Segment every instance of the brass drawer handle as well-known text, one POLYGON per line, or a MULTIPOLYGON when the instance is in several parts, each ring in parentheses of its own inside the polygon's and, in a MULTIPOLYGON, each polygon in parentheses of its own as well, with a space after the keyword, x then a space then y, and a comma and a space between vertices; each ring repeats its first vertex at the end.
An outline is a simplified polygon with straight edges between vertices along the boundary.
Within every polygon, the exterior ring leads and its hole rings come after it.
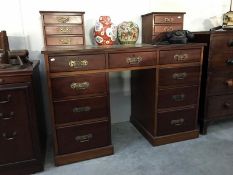
POLYGON ((229 65, 233 65, 233 59, 231 58, 230 58, 226 60, 226 64, 229 65))
POLYGON ((93 136, 92 134, 88 134, 86 135, 76 136, 75 139, 76 141, 81 143, 85 142, 89 142, 91 138, 92 140, 93 136))
POLYGON ((233 79, 228 79, 230 80, 226 80, 226 82, 225 82, 228 87, 232 87, 233 85, 233 79))
POLYGON ((16 135, 17 135, 17 132, 15 131, 13 132, 9 135, 6 135, 8 134, 4 132, 2 135, 4 139, 8 141, 13 140, 14 140, 16 135))
POLYGON ((60 23, 66 23, 71 19, 68 17, 62 16, 58 16, 60 17, 57 17, 57 21, 60 23))
POLYGON ((67 38, 63 38, 65 39, 60 39, 58 44, 66 45, 70 45, 71 43, 71 39, 67 38))
POLYGON ((3 113, 0 113, 0 118, 1 116, 2 120, 9 120, 14 118, 14 112, 10 112, 9 116, 2 117, 4 116, 3 113))
POLYGON ((174 56, 174 60, 177 61, 186 61, 184 60, 188 59, 188 54, 175 54, 174 56))
POLYGON ((131 65, 138 64, 143 60, 143 58, 139 56, 134 56, 132 57, 128 57, 126 58, 126 62, 131 65))
POLYGON ((82 60, 70 60, 68 63, 71 68, 79 68, 83 67, 88 66, 88 60, 84 60, 86 59, 82 60))
POLYGON ((11 96, 9 93, 7 96, 7 99, 2 101, 0 101, 0 104, 4 104, 10 102, 11 96))
POLYGON ((187 77, 187 73, 185 72, 181 73, 175 73, 172 75, 173 79, 180 80, 182 80, 186 78, 187 77))
POLYGON ((169 31, 173 31, 173 27, 164 27, 164 31, 168 32, 169 31))
POLYGON ((87 89, 90 85, 90 83, 88 82, 77 83, 73 82, 74 83, 71 83, 70 87, 72 88, 70 89, 77 90, 83 90, 87 89))
POLYGON ((175 120, 171 120, 170 124, 172 125, 179 126, 183 125, 184 121, 184 118, 182 118, 175 120))
POLYGON ((185 97, 185 94, 179 94, 177 95, 173 95, 172 98, 174 101, 184 101, 185 97))
POLYGON ((64 33, 71 33, 71 29, 73 28, 70 27, 61 27, 57 29, 59 31, 57 32, 64 33))
POLYGON ((73 111, 73 113, 87 112, 88 112, 92 109, 91 108, 90 106, 86 106, 82 107, 74 107, 72 111, 73 111))
POLYGON ((169 18, 165 17, 164 20, 164 22, 171 23, 169 22, 173 22, 174 19, 173 18, 169 18))

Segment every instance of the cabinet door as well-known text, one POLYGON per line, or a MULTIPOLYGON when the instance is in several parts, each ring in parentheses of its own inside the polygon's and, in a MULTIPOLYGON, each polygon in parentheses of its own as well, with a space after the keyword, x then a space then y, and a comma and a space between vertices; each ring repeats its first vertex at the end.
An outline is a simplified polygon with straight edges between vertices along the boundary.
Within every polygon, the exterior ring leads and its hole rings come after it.
POLYGON ((0 156, 0 164, 12 163, 25 160, 29 160, 33 158, 33 153, 32 138, 30 130, 29 117, 30 119, 32 105, 30 102, 30 94, 31 90, 30 88, 30 84, 24 83, 19 84, 11 85, 0 85, 0 156))

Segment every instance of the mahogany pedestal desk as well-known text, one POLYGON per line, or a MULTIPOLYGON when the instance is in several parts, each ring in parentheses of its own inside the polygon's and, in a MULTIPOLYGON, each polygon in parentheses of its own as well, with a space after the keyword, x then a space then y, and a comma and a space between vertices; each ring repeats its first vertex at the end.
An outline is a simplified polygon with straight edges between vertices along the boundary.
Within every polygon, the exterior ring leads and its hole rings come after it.
POLYGON ((131 70, 131 116, 130 120, 134 125, 148 140, 153 146, 195 138, 200 134, 197 128, 198 107, 201 71, 204 44, 196 43, 197 44, 175 45, 156 45, 114 46, 100 47, 96 46, 62 47, 45 47, 43 51, 47 73, 53 133, 54 135, 55 164, 60 165, 107 155, 113 154, 113 146, 111 142, 111 125, 110 108, 109 85, 109 72, 131 70))

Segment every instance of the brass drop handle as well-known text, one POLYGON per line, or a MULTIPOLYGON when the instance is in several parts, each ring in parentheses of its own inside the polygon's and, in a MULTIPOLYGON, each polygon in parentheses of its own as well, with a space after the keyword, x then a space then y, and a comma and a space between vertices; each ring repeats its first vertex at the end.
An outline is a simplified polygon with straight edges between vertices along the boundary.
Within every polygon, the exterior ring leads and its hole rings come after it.
POLYGON ((4 132, 3 134, 2 132, 2 136, 5 140, 9 141, 15 139, 15 137, 17 134, 17 132, 15 131, 13 132, 9 135, 8 134, 4 132))
POLYGON ((68 45, 72 44, 71 43, 71 39, 67 38, 63 38, 65 39, 60 39, 59 42, 59 44, 68 45))
POLYGON ((70 87, 72 88, 70 89, 77 90, 83 90, 87 89, 90 85, 90 83, 88 82, 84 82, 78 83, 72 82, 74 83, 71 83, 70 87))
POLYGON ((185 72, 181 73, 174 73, 172 76, 173 79, 177 80, 181 80, 185 79, 186 76, 187 78, 187 73, 185 72))
POLYGON ((14 112, 10 112, 9 116, 2 117, 4 116, 3 113, 0 113, 0 118, 1 116, 2 120, 9 120, 14 118, 14 112))
POLYGON ((81 143, 85 142, 89 142, 92 137, 93 139, 93 135, 92 134, 88 134, 86 135, 76 136, 75 139, 76 141, 81 143))
POLYGON ((228 79, 230 80, 226 80, 226 82, 225 82, 228 87, 232 87, 233 85, 233 79, 228 79))
POLYGON ((71 32, 71 28, 69 27, 62 27, 58 28, 58 31, 62 33, 70 33, 71 32))
POLYGON ((231 107, 231 103, 227 102, 225 102, 224 105, 225 108, 227 108, 231 107))
POLYGON ((139 64, 143 59, 142 57, 138 56, 131 56, 133 57, 128 57, 126 58, 126 62, 131 65, 139 64))
POLYGON ((164 31, 169 32, 167 31, 172 31, 173 29, 173 27, 164 27, 164 31))
POLYGON ((91 108, 90 106, 86 106, 82 107, 74 107, 72 111, 73 111, 73 113, 87 112, 88 112, 92 109, 91 108))
POLYGON ((164 20, 166 22, 173 22, 173 18, 169 18, 165 17, 164 20))
POLYGON ((0 104, 4 104, 10 102, 11 96, 9 93, 7 96, 7 99, 2 101, 0 101, 0 104))
POLYGON ((181 119, 171 120, 170 124, 172 125, 179 126, 183 125, 184 121, 184 118, 179 118, 181 119))
POLYGON ((188 59, 188 54, 175 54, 173 58, 174 58, 175 61, 186 61, 184 60, 188 59))
POLYGON ((70 60, 68 63, 71 68, 80 68, 88 66, 88 60, 84 59, 79 59, 81 60, 70 60))
POLYGON ((179 94, 177 95, 173 95, 172 98, 173 100, 178 102, 179 101, 184 101, 185 97, 185 94, 179 94))
POLYGON ((57 16, 57 21, 60 23, 66 23, 71 19, 69 17, 63 16, 59 16, 58 18, 57 16))

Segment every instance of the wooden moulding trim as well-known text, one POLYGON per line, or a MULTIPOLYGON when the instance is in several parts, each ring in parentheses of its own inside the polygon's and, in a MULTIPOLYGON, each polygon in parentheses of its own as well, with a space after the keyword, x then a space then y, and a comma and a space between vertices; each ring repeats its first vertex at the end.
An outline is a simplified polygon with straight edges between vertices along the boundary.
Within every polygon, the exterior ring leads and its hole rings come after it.
POLYGON ((144 128, 135 118, 131 117, 130 120, 132 123, 140 132, 153 146, 156 146, 170 143, 187 140, 197 138, 199 137, 199 130, 197 129, 190 131, 177 133, 163 136, 155 136, 155 137, 144 128))
POLYGON ((62 155, 56 155, 55 158, 55 165, 58 166, 62 165, 76 162, 84 160, 86 160, 90 159, 104 156, 111 155, 114 153, 114 150, 112 145, 109 145, 109 146, 93 149, 80 152, 68 154, 62 155))

